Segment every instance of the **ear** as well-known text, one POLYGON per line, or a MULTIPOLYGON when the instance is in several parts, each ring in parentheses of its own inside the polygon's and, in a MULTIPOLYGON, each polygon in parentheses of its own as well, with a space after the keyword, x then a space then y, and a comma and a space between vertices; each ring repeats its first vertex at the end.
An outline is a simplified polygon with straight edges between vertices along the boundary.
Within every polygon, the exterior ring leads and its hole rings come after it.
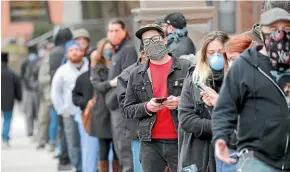
POLYGON ((168 40, 168 38, 166 37, 164 38, 163 39, 164 43, 167 44, 168 40))

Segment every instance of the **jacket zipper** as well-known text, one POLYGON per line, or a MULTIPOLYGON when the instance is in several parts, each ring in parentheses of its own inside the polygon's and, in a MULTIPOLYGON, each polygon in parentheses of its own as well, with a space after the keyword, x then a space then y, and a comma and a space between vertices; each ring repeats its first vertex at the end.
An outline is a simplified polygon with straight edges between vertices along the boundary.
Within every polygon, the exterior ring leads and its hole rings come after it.
MULTIPOLYGON (((276 83, 272 78, 265 73, 262 69, 258 68, 258 70, 272 82, 284 96, 284 98, 286 102, 288 109, 288 116, 289 114, 289 107, 287 101, 286 96, 279 86, 276 83)), ((287 130, 286 142, 285 146, 286 145, 284 153, 284 158, 282 166, 282 170, 284 171, 286 158, 288 150, 289 142, 289 131, 288 132, 287 130)), ((288 128, 287 126, 288 130, 289 130, 289 124, 288 122, 288 128)))

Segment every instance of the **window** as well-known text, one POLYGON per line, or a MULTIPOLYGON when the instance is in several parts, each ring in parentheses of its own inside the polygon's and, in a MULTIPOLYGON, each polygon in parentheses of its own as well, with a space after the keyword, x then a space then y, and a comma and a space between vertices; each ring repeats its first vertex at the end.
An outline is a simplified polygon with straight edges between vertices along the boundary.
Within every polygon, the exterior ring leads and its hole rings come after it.
POLYGON ((229 34, 236 33, 236 2, 234 1, 221 1, 217 2, 218 20, 219 21, 218 26, 219 24, 219 30, 223 31, 229 34))
POLYGON ((50 18, 47 1, 10 1, 10 14, 11 22, 27 22, 25 21, 34 22, 50 22, 50 18))

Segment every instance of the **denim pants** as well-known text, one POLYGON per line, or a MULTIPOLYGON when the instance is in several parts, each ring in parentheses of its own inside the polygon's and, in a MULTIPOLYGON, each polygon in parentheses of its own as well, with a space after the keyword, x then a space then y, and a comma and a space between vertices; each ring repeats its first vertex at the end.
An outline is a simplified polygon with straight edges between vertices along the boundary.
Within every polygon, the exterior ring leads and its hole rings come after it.
POLYGON ((56 144, 56 139, 58 131, 58 115, 56 111, 53 106, 51 106, 50 111, 50 115, 49 130, 49 142, 52 144, 56 144))
POLYGON ((153 140, 149 142, 141 142, 140 147, 140 156, 143 172, 161 172, 165 171, 166 167, 168 166, 172 172, 176 172, 177 171, 178 159, 178 144, 176 139, 176 143, 166 143, 154 140, 153 140))
MULTIPOLYGON (((216 160, 216 172, 236 172, 236 164, 228 164, 223 162, 217 158, 215 158, 216 160)), ((234 158, 237 156, 234 154, 237 152, 234 150, 230 149, 229 152, 230 155, 234 155, 234 156, 230 156, 233 158, 236 159, 238 158, 234 158)))
POLYGON ((10 135, 9 137, 10 132, 12 117, 12 111, 4 111, 3 114, 4 118, 2 130, 2 140, 5 141, 9 141, 10 137, 10 135))
POLYGON ((131 145, 132 152, 133 156, 133 162, 134 172, 142 172, 142 168, 140 160, 140 144, 139 140, 132 140, 131 145))
POLYGON ((267 164, 261 161, 253 156, 246 156, 247 153, 246 153, 239 155, 239 161, 237 165, 237 171, 240 172, 281 172, 282 170, 275 169, 267 164))
POLYGON ((77 121, 80 135, 81 141, 82 162, 82 171, 85 172, 96 172, 97 170, 98 152, 99 151, 98 140, 96 137, 89 136, 88 133, 85 132, 82 121, 81 116, 81 112, 79 112, 79 113, 75 115, 75 121, 77 121))
POLYGON ((68 154, 72 164, 77 170, 82 170, 82 164, 81 149, 80 136, 77 123, 72 115, 68 115, 70 116, 64 116, 63 118, 65 137, 67 145, 68 154))

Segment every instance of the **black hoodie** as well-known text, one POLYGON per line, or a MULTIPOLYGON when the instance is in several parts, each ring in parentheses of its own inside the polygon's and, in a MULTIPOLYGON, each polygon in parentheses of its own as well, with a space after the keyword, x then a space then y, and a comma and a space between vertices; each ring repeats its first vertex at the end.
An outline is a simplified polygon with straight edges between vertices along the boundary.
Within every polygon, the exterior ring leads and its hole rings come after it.
POLYGON ((239 113, 238 130, 238 152, 245 148, 254 151, 254 156, 260 160, 276 168, 286 171, 290 171, 290 152, 289 148, 290 120, 290 115, 288 106, 284 94, 270 73, 271 65, 269 58, 258 52, 263 46, 258 46, 246 50, 233 64, 226 76, 222 86, 217 104, 212 115, 212 121, 213 139, 214 143, 218 139, 223 139, 228 145, 231 132, 236 126, 239 113))
POLYGON ((55 43, 55 47, 52 50, 50 54, 50 71, 51 77, 52 79, 56 71, 61 64, 63 57, 64 56, 66 52, 65 51, 65 46, 66 42, 67 42, 72 39, 73 36, 71 30, 68 28, 63 28, 59 30, 54 39, 55 43))

